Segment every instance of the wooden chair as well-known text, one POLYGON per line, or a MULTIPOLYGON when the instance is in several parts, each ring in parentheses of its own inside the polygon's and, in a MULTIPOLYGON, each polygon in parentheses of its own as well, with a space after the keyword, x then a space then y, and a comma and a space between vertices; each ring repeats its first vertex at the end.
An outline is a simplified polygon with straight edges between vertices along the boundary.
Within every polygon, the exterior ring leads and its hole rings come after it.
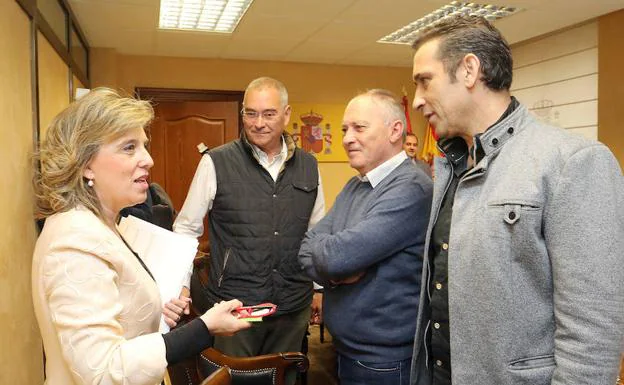
MULTIPOLYGON (((256 385, 284 385, 286 371, 290 369, 302 372, 308 370, 309 362, 306 356, 299 352, 271 354, 245 358, 231 357, 225 355, 213 348, 205 350, 197 357, 167 368, 171 385, 220 385, 224 384, 241 385, 251 384, 256 385), (223 371, 224 368, 231 374, 231 382, 204 382, 223 371)), ((219 374, 219 378, 226 375, 219 374)))
POLYGON ((216 371, 203 381, 202 381, 200 385, 231 385, 232 381, 230 369, 226 367, 222 367, 216 371))
POLYGON ((306 372, 310 364, 307 358, 304 354, 298 352, 278 353, 245 358, 228 357, 212 347, 203 351, 197 359, 197 367, 200 377, 208 375, 216 371, 225 366, 230 368, 232 375, 232 385, 284 385, 286 372, 289 370, 295 370, 298 372, 306 372))

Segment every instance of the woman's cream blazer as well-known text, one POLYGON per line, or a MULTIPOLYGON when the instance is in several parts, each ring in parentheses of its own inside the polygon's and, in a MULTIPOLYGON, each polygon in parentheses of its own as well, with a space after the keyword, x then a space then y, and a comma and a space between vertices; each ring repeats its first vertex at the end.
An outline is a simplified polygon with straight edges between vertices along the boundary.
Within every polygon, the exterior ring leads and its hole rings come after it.
POLYGON ((43 340, 46 357, 46 385, 93 384, 153 385, 161 383, 167 365, 164 341, 161 334, 157 332, 161 313, 159 293, 155 282, 119 237, 91 212, 82 207, 48 217, 35 247, 32 269, 32 287, 34 307, 43 340))

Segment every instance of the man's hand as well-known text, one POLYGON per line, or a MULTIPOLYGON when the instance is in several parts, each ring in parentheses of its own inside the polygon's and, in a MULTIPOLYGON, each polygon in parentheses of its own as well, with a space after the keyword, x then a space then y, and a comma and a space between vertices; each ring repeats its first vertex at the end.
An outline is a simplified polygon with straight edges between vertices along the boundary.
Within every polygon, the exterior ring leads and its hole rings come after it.
POLYGON ((182 313, 186 315, 190 314, 190 306, 191 300, 190 295, 190 291, 187 287, 183 287, 181 291, 180 295, 178 299, 173 299, 166 303, 163 308, 163 313, 165 322, 170 328, 174 328, 182 317, 182 313))
POLYGON ((340 280, 330 280, 330 282, 334 285, 341 285, 352 284, 357 282, 364 276, 366 272, 362 270, 362 272, 356 274, 350 277, 340 280))
POLYGON ((310 324, 319 324, 323 322, 322 313, 322 304, 323 294, 314 292, 311 308, 312 310, 311 315, 310 324))

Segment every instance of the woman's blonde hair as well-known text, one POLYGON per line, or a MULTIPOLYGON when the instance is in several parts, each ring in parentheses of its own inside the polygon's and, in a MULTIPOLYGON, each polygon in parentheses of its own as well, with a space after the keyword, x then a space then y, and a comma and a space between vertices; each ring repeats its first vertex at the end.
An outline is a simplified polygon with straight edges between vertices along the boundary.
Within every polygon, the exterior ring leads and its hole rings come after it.
POLYGON ((114 90, 106 88, 97 88, 71 104, 53 119, 48 128, 39 150, 35 155, 35 170, 34 185, 36 196, 36 213, 38 217, 46 217, 56 213, 66 211, 80 205, 84 206, 98 216, 102 217, 101 205, 93 188, 87 185, 87 181, 83 176, 84 171, 89 163, 98 152, 102 145, 113 141, 137 128, 145 128, 153 118, 153 110, 149 102, 121 96, 114 90))

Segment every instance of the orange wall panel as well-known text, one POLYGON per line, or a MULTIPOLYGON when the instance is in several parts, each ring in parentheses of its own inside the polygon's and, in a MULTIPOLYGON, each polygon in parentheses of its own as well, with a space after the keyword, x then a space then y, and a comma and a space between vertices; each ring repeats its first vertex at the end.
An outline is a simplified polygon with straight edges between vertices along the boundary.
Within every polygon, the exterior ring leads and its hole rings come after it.
POLYGON ((609 147, 618 159, 621 168, 624 168, 624 123, 621 112, 624 108, 624 79, 622 75, 622 64, 624 60, 624 53, 622 49, 622 38, 624 34, 624 9, 598 18, 598 25, 599 52, 598 65, 598 139, 609 147))
POLYGON ((43 383, 43 358, 41 340, 32 307, 31 294, 31 263, 36 234, 33 216, 31 177, 31 159, 33 144, 33 127, 31 93, 30 52, 30 20, 15 1, 0 0, 0 73, 2 77, 0 84, 0 115, 3 119, 0 128, 0 200, 4 203, 0 217, 0 339, 3 343, 0 352, 0 382, 4 384, 17 384, 34 385, 43 383))

